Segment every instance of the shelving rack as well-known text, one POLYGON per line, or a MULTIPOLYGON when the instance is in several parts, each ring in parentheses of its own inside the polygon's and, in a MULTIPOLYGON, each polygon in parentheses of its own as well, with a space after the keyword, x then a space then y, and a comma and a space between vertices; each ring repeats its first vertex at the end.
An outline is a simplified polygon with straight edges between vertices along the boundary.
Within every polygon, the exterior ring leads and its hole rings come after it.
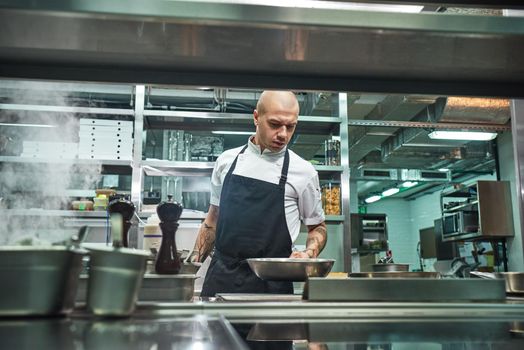
MULTIPOLYGON (((146 85, 136 85, 130 89, 134 94, 133 109, 88 107, 75 107, 28 104, 0 104, 0 110, 35 112, 67 113, 78 115, 90 115, 123 116, 134 121, 133 160, 109 160, 24 158, 16 156, 0 156, 0 163, 25 164, 67 164, 73 167, 79 165, 99 166, 103 173, 131 174, 131 187, 129 193, 139 212, 141 212, 142 196, 145 176, 210 176, 215 162, 189 161, 175 161, 155 159, 143 159, 143 136, 146 128, 160 129, 167 126, 168 129, 182 127, 190 132, 192 125, 202 129, 218 128, 236 130, 252 131, 252 115, 244 114, 159 110, 147 109, 145 105, 146 85)), ((343 246, 344 266, 345 270, 349 268, 350 260, 345 252, 351 249, 351 242, 346 242, 345 233, 349 231, 349 224, 345 218, 349 217, 349 189, 348 148, 347 95, 343 93, 337 95, 336 116, 300 116, 296 133, 328 135, 338 132, 341 139, 341 166, 314 165, 321 179, 334 180, 341 183, 341 215, 326 215, 326 223, 339 227, 340 235, 339 245, 343 246)), ((60 217, 74 225, 81 222, 98 228, 105 219, 105 212, 79 212, 67 210, 33 210, 25 214, 32 215, 42 215, 60 217)), ((75 194, 94 195, 94 191, 73 192, 75 194)), ((22 215, 22 212, 8 211, 9 215, 22 215)))

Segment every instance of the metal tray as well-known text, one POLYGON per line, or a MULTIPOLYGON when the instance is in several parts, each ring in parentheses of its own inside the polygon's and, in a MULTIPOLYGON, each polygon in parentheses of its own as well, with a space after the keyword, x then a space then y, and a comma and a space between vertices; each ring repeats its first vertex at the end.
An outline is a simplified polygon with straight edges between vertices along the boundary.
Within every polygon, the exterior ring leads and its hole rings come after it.
POLYGON ((392 272, 396 271, 398 272, 400 271, 405 272, 409 271, 409 264, 388 263, 380 263, 378 264, 374 264, 373 263, 372 268, 374 272, 392 272))
MULTIPOLYGON (((189 301, 193 298, 194 290, 194 282, 197 276, 192 274, 164 275, 150 274, 145 274, 140 288, 138 292, 138 301, 163 301, 167 302, 184 301, 189 301)), ((80 279, 79 290, 77 296, 77 301, 81 302, 86 300, 87 285, 88 275, 81 275, 80 279)))
POLYGON ((286 258, 252 258, 247 260, 249 266, 258 277, 264 280, 275 281, 304 281, 311 277, 325 277, 330 271, 335 261, 334 259, 308 259, 286 258))
POLYGON ((440 274, 437 272, 410 272, 392 271, 390 272, 370 272, 350 273, 348 277, 359 278, 440 278, 440 274))
POLYGON ((216 293, 216 300, 219 301, 247 302, 262 302, 293 301, 302 301, 302 295, 290 294, 261 294, 253 293, 255 294, 233 293, 216 293))

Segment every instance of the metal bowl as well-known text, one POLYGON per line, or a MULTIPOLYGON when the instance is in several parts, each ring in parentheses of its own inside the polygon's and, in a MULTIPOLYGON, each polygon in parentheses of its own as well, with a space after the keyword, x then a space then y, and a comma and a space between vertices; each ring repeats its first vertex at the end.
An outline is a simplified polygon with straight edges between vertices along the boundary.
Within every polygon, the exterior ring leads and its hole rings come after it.
POLYGON ((409 271, 409 264, 408 264, 386 263, 384 264, 374 264, 373 263, 372 268, 374 272, 387 272, 400 271, 405 272, 409 271))
POLYGON ((372 272, 350 273, 348 277, 366 278, 440 278, 440 274, 437 272, 411 272, 395 271, 390 272, 372 272))
POLYGON ((250 267, 259 278, 270 281, 304 281, 308 279, 308 277, 325 277, 330 271, 335 261, 332 259, 310 259, 288 258, 252 258, 247 260, 250 267))

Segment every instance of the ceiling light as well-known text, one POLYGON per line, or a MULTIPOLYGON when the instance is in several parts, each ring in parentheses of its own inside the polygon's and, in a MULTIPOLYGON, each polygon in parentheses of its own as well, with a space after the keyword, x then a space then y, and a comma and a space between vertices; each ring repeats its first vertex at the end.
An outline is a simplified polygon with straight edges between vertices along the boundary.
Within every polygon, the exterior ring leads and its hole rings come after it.
POLYGON ((379 195, 374 195, 372 196, 371 196, 365 199, 365 202, 369 204, 370 203, 376 202, 377 201, 381 199, 381 196, 379 195))
POLYGON ((497 133, 491 132, 462 131, 444 131, 438 130, 440 131, 434 131, 428 134, 429 138, 433 139, 456 140, 483 141, 487 141, 492 140, 497 137, 497 133))
POLYGON ((405 188, 409 188, 414 186, 418 184, 418 182, 414 181, 407 181, 401 184, 401 186, 405 188))
POLYGON ((399 192, 400 190, 397 188, 391 188, 382 192, 382 196, 386 197, 389 196, 393 195, 399 192))
POLYGON ((0 123, 0 125, 5 126, 25 127, 33 127, 48 128, 52 128, 57 127, 56 125, 40 124, 27 124, 9 123, 0 123))
POLYGON ((253 135, 253 132, 237 131, 228 131, 224 130, 226 131, 212 131, 213 134, 217 134, 232 135, 253 135))
POLYGON ((447 168, 439 168, 438 171, 443 172, 447 172, 450 170, 447 168))

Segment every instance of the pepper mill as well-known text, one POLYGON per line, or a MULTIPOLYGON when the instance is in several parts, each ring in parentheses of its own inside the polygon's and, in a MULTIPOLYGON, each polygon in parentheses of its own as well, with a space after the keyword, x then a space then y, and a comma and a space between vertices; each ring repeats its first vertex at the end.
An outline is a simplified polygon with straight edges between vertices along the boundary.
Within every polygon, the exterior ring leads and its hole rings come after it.
POLYGON ((182 205, 172 199, 172 195, 168 195, 168 200, 159 204, 156 210, 160 221, 159 225, 162 232, 162 241, 155 262, 155 270, 157 274, 176 274, 180 271, 181 265, 180 260, 177 254, 177 250, 175 238, 175 234, 178 227, 179 226, 178 221, 181 215, 183 209, 182 205))
POLYGON ((124 247, 128 247, 128 232, 131 226, 131 222, 130 221, 133 217, 135 211, 135 207, 133 203, 129 200, 125 198, 117 198, 110 201, 108 205, 107 210, 110 215, 114 213, 120 213, 122 220, 122 244, 124 247))

